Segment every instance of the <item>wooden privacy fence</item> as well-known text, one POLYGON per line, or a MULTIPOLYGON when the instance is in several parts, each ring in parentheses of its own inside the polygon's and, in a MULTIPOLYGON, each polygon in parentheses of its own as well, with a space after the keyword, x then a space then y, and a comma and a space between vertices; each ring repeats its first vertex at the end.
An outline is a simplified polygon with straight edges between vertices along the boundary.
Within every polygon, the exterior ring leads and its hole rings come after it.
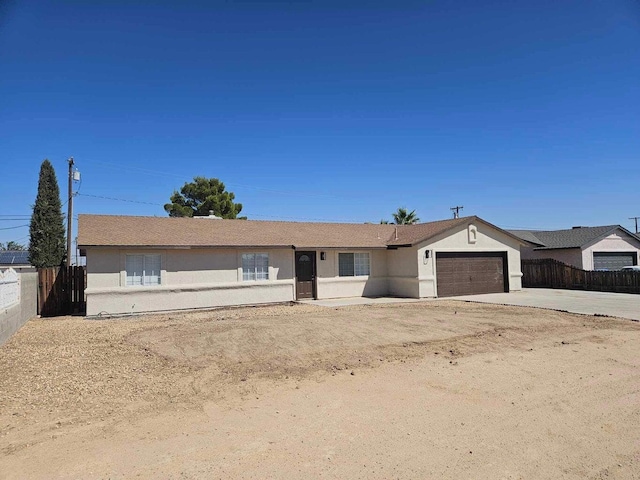
POLYGON ((523 287, 532 288, 550 288, 582 290, 640 294, 640 272, 632 271, 586 271, 552 259, 538 259, 536 260, 522 260, 523 287))
POLYGON ((69 267, 54 267, 38 269, 38 313, 42 316, 52 316, 72 314, 77 314, 84 315, 86 312, 86 300, 85 296, 86 276, 86 268, 83 266, 71 266, 69 267))

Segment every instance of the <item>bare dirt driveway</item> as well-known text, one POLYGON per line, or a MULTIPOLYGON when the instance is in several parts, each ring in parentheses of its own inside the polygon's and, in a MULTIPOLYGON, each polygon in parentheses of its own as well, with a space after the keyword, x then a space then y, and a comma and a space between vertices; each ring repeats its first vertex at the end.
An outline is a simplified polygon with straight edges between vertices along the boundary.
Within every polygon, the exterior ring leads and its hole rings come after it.
POLYGON ((326 308, 309 305, 276 306, 92 321, 72 317, 31 321, 0 349, 0 478, 380 478, 546 478, 585 479, 640 478, 640 323, 625 320, 526 308, 450 301, 326 308))

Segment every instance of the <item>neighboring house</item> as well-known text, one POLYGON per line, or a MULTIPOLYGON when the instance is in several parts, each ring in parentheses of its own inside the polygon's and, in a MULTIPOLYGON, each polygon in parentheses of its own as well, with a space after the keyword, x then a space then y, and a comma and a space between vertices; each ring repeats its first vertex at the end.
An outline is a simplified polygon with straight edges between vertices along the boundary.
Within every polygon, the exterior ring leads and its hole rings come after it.
POLYGON ((13 250, 0 250, 0 269, 12 268, 17 271, 35 271, 35 267, 32 266, 29 261, 29 251, 13 250))
POLYGON ((396 296, 416 298, 521 290, 520 247, 527 242, 475 216, 413 225, 317 223, 92 215, 80 215, 78 243, 87 264, 87 316, 293 301, 308 298, 318 299, 361 296, 396 296))
POLYGON ((521 251, 522 259, 534 259, 551 258, 584 270, 618 270, 625 266, 638 265, 640 250, 640 240, 635 234, 618 225, 591 227, 573 227, 572 229, 548 231, 513 230, 509 232, 534 245, 523 247, 521 251))

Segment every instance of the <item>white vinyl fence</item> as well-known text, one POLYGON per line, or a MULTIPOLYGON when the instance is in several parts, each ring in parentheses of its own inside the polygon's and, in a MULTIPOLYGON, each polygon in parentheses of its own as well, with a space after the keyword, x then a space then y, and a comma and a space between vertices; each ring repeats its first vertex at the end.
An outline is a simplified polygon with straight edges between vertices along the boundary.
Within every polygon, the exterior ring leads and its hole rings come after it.
POLYGON ((19 276, 15 270, 11 268, 4 271, 0 271, 0 309, 4 309, 20 302, 20 291, 19 276))

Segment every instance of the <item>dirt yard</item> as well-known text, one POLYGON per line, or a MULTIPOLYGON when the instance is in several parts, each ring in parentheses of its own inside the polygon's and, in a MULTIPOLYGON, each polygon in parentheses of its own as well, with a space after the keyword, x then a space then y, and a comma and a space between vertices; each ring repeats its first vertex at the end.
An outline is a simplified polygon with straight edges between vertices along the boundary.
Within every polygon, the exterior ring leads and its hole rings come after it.
POLYGON ((640 478, 640 324, 632 321, 524 308, 443 301, 401 304, 332 308, 300 305, 236 309, 103 320, 70 317, 31 321, 0 349, 0 478, 170 478, 320 478, 379 479, 402 478, 583 479, 640 478))

